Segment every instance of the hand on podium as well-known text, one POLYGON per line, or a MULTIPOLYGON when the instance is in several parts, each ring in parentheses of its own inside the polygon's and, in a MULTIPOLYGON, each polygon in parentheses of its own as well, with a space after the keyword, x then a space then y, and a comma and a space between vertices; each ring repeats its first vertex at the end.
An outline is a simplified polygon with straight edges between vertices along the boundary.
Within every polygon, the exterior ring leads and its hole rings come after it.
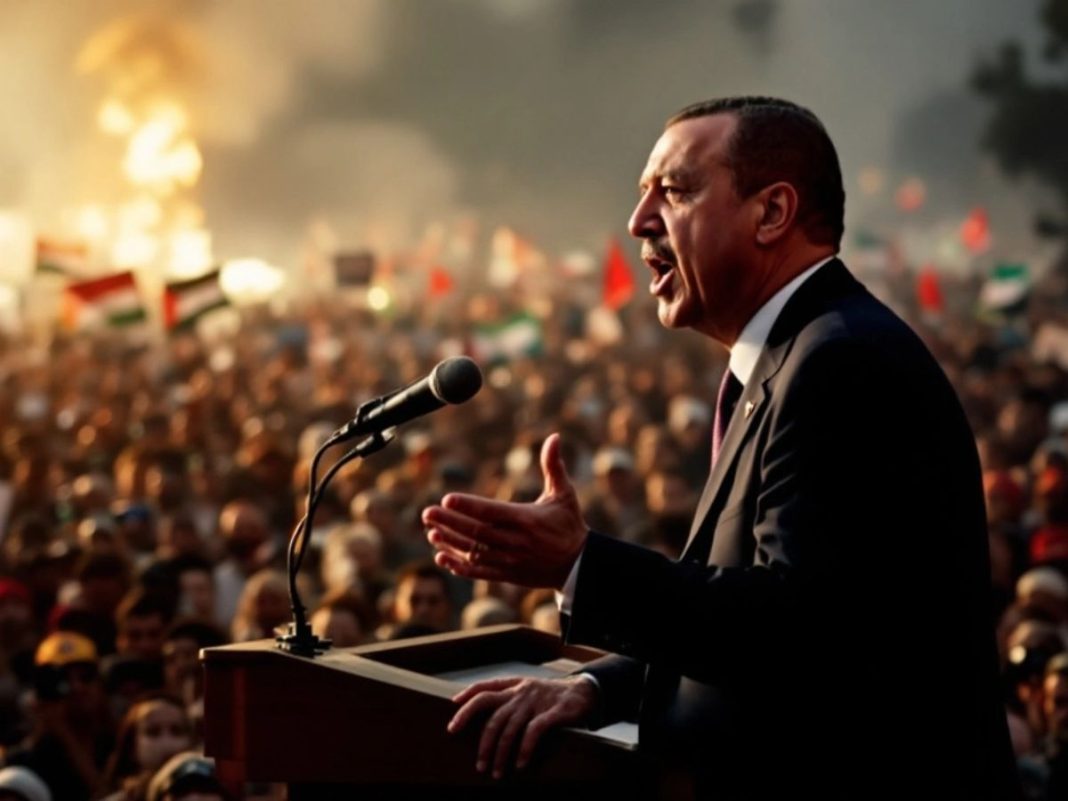
POLYGON ((540 454, 545 489, 533 503, 510 503, 457 493, 447 494, 439 505, 426 508, 422 515, 429 542, 437 549, 435 563, 458 576, 508 582, 529 587, 562 588, 585 543, 588 531, 561 456, 559 435, 554 433, 545 440, 540 454))
POLYGON ((462 705, 448 724, 448 732, 460 732, 476 718, 488 715, 479 743, 476 768, 481 773, 491 768, 494 778, 500 778, 510 762, 518 738, 522 735, 515 757, 515 768, 522 769, 528 763, 541 737, 552 728, 584 723, 596 709, 598 689, 593 682, 581 675, 558 679, 510 678, 494 679, 476 683, 455 696, 453 700, 462 705))

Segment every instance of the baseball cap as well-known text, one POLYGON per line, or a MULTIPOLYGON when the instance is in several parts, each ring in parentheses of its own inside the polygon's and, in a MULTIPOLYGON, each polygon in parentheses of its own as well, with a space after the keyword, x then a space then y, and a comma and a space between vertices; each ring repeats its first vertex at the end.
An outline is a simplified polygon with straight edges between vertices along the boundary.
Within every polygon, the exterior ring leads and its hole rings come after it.
POLYGON ((39 666, 46 665, 63 666, 78 662, 97 662, 98 657, 96 648, 93 642, 83 635, 67 631, 59 631, 50 635, 43 640, 38 647, 35 656, 35 664, 39 666))
POLYGON ((226 794, 216 775, 214 761, 198 753, 189 751, 177 754, 164 763, 150 781, 146 795, 147 801, 162 801, 168 794, 177 795, 196 790, 226 794))

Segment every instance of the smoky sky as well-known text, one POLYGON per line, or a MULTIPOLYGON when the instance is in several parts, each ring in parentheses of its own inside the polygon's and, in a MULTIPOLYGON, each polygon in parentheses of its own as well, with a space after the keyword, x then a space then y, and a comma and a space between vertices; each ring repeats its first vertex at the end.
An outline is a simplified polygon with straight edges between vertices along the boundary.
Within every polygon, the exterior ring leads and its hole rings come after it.
MULTIPOLYGON (((687 103, 720 95, 754 93, 784 96, 811 107, 823 120, 839 148, 849 195, 847 223, 857 228, 892 216, 892 186, 912 174, 929 183, 928 217, 963 215, 973 205, 988 205, 1016 247, 1028 246, 1027 211, 1046 202, 1039 186, 1007 183, 978 145, 989 108, 966 87, 970 70, 1007 39, 1039 43, 1038 0, 658 0, 315 0, 264 3, 236 0, 226 3, 174 2, 155 5, 152 33, 167 45, 167 58, 186 58, 178 43, 189 42, 189 62, 170 65, 190 103, 205 165, 197 193, 220 256, 264 255, 286 265, 296 261, 310 222, 327 222, 341 245, 395 247, 416 238, 429 223, 477 214, 485 229, 505 222, 548 250, 599 249, 608 235, 623 236, 640 169, 667 116, 687 103), (887 187, 881 196, 862 198, 855 188, 858 171, 871 165, 886 171, 887 187)), ((93 113, 108 88, 102 76, 80 74, 72 67, 81 43, 115 20, 145 13, 140 2, 22 1, 0 4, 0 97, 7 121, 0 133, 0 204, 25 207, 41 217, 66 204, 113 198, 122 150, 93 129, 93 113)))

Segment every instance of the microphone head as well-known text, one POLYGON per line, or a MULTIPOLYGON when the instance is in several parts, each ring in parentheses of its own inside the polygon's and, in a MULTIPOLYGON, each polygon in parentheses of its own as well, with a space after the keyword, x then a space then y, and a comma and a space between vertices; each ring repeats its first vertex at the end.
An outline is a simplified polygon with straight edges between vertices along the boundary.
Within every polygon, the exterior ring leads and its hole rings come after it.
POLYGON ((478 392, 482 385, 482 373, 476 362, 467 357, 455 357, 443 361, 434 367, 429 376, 429 384, 432 394, 439 400, 447 404, 458 404, 466 402, 478 392))

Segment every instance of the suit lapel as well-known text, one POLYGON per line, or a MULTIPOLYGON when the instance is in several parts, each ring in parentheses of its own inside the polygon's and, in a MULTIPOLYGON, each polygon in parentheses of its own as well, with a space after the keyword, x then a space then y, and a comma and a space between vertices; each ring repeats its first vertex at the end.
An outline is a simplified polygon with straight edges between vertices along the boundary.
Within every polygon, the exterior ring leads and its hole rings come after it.
POLYGON ((733 467, 741 448, 755 429, 765 409, 768 393, 765 383, 777 371, 784 353, 781 348, 770 350, 765 347, 731 417, 720 452, 700 498, 683 555, 688 552, 710 511, 717 505, 720 496, 728 485, 724 483, 724 478, 733 467))
POLYGON ((862 287, 836 258, 814 273, 791 297, 775 322, 729 423, 719 455, 701 495, 681 558, 685 559, 706 524, 709 514, 722 506, 721 498, 729 485, 723 481, 732 470, 742 448, 758 425, 765 411, 771 394, 768 385, 779 370, 803 326, 823 310, 829 300, 862 287))

